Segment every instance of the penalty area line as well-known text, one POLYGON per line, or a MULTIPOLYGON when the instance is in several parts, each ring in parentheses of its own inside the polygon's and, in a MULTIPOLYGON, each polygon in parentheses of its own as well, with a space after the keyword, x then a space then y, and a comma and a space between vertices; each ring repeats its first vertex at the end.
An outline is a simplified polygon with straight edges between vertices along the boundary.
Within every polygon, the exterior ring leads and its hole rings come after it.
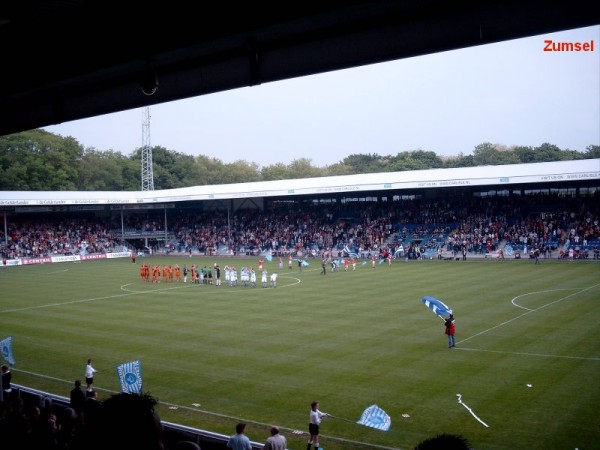
POLYGON ((531 356, 547 358, 553 358, 568 359, 579 360, 600 361, 600 357, 588 357, 574 356, 558 355, 544 354, 525 352, 515 352, 495 350, 481 349, 470 348, 460 347, 455 347, 454 350, 459 351, 457 350, 476 352, 483 352, 503 354, 512 355, 527 356, 531 356))

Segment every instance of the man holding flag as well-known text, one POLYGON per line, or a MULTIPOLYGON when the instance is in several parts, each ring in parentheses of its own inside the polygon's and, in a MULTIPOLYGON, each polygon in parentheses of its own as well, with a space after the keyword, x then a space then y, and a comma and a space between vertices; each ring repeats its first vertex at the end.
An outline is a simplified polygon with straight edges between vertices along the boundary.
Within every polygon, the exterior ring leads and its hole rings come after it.
POLYGON ((453 310, 440 300, 430 296, 426 296, 422 298, 423 304, 433 312, 437 316, 444 321, 445 329, 445 333, 448 337, 448 348, 455 348, 455 320, 453 314, 453 310), (449 316, 446 318, 443 316, 449 316))
POLYGON ((453 314, 450 314, 448 318, 444 320, 445 328, 445 334, 448 335, 448 348, 452 348, 455 347, 455 320, 453 314))

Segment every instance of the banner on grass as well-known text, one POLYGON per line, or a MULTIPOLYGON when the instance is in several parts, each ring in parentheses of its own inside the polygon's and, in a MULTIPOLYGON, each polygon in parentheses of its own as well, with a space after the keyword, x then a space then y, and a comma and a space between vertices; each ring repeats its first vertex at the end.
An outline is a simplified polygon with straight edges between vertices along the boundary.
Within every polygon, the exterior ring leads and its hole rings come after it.
POLYGON ((272 255, 270 249, 269 251, 265 251, 264 254, 265 258, 268 262, 272 262, 272 255))
POLYGON ((15 362, 12 350, 12 338, 13 337, 9 336, 0 341, 0 346, 3 358, 8 362, 10 366, 14 366, 15 362))
POLYGON ((384 431, 388 431, 391 425, 391 419, 389 415, 382 409, 376 405, 371 405, 364 410, 359 421, 356 423, 366 426, 370 427, 384 431))
POLYGON ((126 362, 117 366, 117 372, 122 392, 131 393, 142 393, 142 380, 141 363, 138 359, 137 361, 126 362))
POLYGON ((444 316, 448 316, 452 314, 452 310, 445 304, 442 301, 430 296, 426 296, 422 298, 422 302, 435 314, 441 317, 444 316))

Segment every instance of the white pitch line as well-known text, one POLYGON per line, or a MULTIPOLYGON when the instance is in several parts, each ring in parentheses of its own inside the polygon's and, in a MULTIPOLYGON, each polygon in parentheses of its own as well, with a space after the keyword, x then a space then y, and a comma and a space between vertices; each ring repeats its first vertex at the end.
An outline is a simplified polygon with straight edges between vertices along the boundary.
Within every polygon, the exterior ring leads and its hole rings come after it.
POLYGON ((513 298, 511 301, 512 304, 517 307, 523 309, 530 311, 533 311, 533 309, 522 306, 516 303, 516 300, 525 296, 541 294, 568 290, 569 291, 579 290, 582 288, 574 288, 566 289, 568 288, 564 288, 560 289, 556 289, 541 291, 536 291, 528 293, 523 294, 513 298))
MULTIPOLYGON (((241 288, 238 292, 248 292, 248 289, 258 290, 258 288, 263 289, 271 289, 269 280, 269 285, 267 288, 263 288, 261 284, 257 281, 257 285, 253 288, 249 285, 245 287, 238 283, 238 285, 234 287, 229 286, 225 284, 221 284, 220 286, 212 285, 206 285, 190 283, 184 283, 184 285, 179 285, 167 288, 143 291, 136 291, 126 288, 129 286, 135 283, 129 283, 121 286, 120 289, 126 292, 139 294, 152 293, 163 293, 171 290, 200 287, 205 287, 209 289, 202 291, 202 295, 209 294, 217 294, 220 292, 236 292, 235 288, 241 288), (225 288, 223 290, 219 289, 212 289, 215 287, 225 288), (229 290, 233 288, 235 290, 229 290)), ((294 286, 303 282, 298 278, 287 275, 282 275, 278 280, 277 288, 282 288, 294 286), (289 279, 294 280, 294 282, 287 284, 280 285, 279 283, 281 279, 289 279)))
POLYGON ((553 358, 570 359, 579 360, 600 361, 600 357, 591 357, 569 356, 557 355, 522 352, 514 352, 493 350, 481 349, 470 348, 460 347, 455 347, 455 350, 469 351, 476 352, 486 352, 504 354, 513 355, 532 356, 548 358, 553 358))
MULTIPOLYGON (((134 294, 158 294, 166 292, 171 290, 180 289, 187 287, 188 286, 180 286, 166 287, 161 289, 157 289, 142 291, 134 291, 130 289, 127 289, 127 285, 128 287, 134 283, 127 283, 129 284, 122 285, 119 289, 126 292, 134 294)), ((194 285, 190 285, 191 288, 194 285)))
MULTIPOLYGON (((244 419, 215 412, 188 406, 175 404, 163 401, 159 401, 159 405, 172 406, 189 411, 198 412, 214 416, 232 419, 249 423, 265 426, 269 426, 272 424, 259 422, 248 419, 244 419)), ((49 380, 61 382, 72 386, 73 380, 66 380, 20 369, 11 368, 12 371, 26 374, 49 380)), ((364 445, 364 442, 346 439, 332 436, 322 435, 328 439, 335 440, 341 442, 345 442, 353 444, 364 445)), ((369 444, 369 448, 376 448, 384 450, 400 450, 400 449, 373 444, 369 444)), ((118 392, 100 388, 94 385, 94 389, 109 394, 115 394, 118 392)), ((292 431, 296 428, 290 428, 281 427, 283 430, 292 431)), ((68 398, 64 395, 65 402, 68 398)))
POLYGON ((482 335, 505 325, 521 318, 527 315, 545 308, 560 302, 569 298, 600 286, 600 283, 589 287, 581 289, 579 291, 546 304, 540 307, 526 312, 522 314, 511 319, 501 323, 493 327, 489 328, 457 342, 457 344, 467 341, 471 339, 482 335))
POLYGON ((112 299, 126 297, 134 295, 139 295, 147 292, 130 292, 128 293, 115 295, 83 299, 64 302, 33 306, 20 308, 10 309, 0 311, 0 313, 8 313, 39 309, 73 304, 89 302, 101 300, 112 299))

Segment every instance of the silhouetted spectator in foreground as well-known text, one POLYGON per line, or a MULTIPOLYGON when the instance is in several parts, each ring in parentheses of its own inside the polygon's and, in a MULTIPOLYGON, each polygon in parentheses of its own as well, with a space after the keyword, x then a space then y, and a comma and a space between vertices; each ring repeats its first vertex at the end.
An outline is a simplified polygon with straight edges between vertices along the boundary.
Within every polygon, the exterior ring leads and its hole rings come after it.
POLYGON ((74 384, 74 388, 70 392, 70 406, 79 416, 83 410, 84 404, 86 399, 86 395, 81 386, 81 380, 75 380, 74 384))
POLYGON ((413 450, 471 450, 472 448, 468 440, 460 435, 443 433, 431 438, 426 439, 417 445, 413 450))
POLYGON ((102 402, 102 433, 105 449, 120 450, 142 449, 147 450, 164 450, 163 431, 161 420, 153 407, 158 403, 149 393, 136 394, 123 392, 112 396, 102 402))

